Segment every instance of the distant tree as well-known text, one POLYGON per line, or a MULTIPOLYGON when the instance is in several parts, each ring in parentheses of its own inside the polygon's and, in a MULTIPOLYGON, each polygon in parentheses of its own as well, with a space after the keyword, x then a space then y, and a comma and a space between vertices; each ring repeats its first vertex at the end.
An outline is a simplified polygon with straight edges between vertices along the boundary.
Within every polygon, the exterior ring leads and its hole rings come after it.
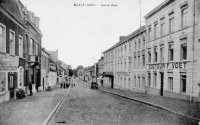
POLYGON ((75 69, 80 70, 78 69, 83 69, 85 68, 81 65, 80 65, 75 69))
POLYGON ((72 69, 69 69, 69 75, 70 77, 74 75, 72 74, 74 74, 72 69))

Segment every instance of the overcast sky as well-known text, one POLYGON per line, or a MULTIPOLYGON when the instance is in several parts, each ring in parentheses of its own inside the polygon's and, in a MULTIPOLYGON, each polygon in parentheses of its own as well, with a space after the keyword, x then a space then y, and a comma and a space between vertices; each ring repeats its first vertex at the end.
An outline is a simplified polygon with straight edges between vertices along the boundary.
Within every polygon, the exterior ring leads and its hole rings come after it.
MULTIPOLYGON (((42 41, 42 46, 48 50, 58 50, 58 54, 59 59, 72 66, 72 68, 76 68, 79 65, 83 65, 84 67, 92 65, 100 59, 101 53, 119 41, 119 36, 125 36, 131 33, 135 30, 139 28, 139 0, 20 0, 27 8, 29 11, 33 11, 35 15, 40 17, 40 28, 42 32, 43 36, 42 41), (113 4, 115 6, 102 6, 103 3, 109 5, 113 4), (84 4, 84 6, 74 6, 74 4, 84 4), (86 6, 86 4, 95 4, 95 6, 86 6)), ((142 17, 165 0, 142 0, 141 10, 142 17)))

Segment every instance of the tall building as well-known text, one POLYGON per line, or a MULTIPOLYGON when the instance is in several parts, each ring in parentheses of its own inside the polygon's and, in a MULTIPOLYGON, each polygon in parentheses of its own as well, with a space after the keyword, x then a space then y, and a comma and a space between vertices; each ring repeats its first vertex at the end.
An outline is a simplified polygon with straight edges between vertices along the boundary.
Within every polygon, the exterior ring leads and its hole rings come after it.
POLYGON ((108 50, 104 51, 104 78, 105 84, 109 84, 112 88, 127 89, 141 92, 145 92, 145 79, 146 75, 145 66, 145 55, 146 35, 146 31, 145 26, 142 26, 142 27, 127 36, 120 37, 120 41, 110 48, 108 50))
POLYGON ((10 99, 16 98, 16 89, 19 88, 24 88, 24 72, 25 62, 24 57, 23 46, 25 42, 25 28, 23 20, 23 16, 20 9, 19 10, 19 5, 18 1, 12 0, 1 0, 0 3, 0 96, 0 103, 6 101, 10 99))
POLYGON ((33 92, 36 92, 41 85, 40 74, 41 76, 41 46, 42 40, 41 42, 42 36, 42 34, 39 27, 39 17, 35 16, 33 12, 27 10, 27 9, 21 2, 20 5, 19 3, 21 9, 24 20, 25 26, 25 41, 26 41, 24 45, 25 61, 26 59, 25 66, 25 75, 26 73, 25 82, 27 92, 29 90, 27 86, 30 84, 32 84, 33 92))
POLYGON ((164 96, 173 97, 190 100, 200 100, 200 39, 199 35, 200 25, 200 13, 199 9, 200 1, 198 0, 166 0, 151 11, 145 16, 146 21, 147 37, 148 41, 147 42, 147 69, 146 67, 147 75, 147 93, 149 93, 164 96))

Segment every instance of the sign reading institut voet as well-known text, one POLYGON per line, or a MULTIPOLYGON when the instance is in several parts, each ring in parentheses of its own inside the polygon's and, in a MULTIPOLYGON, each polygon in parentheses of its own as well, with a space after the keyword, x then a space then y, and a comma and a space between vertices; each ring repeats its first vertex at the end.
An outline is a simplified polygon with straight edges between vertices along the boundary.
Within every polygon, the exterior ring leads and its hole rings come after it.
POLYGON ((165 63, 151 64, 147 64, 147 68, 150 69, 186 69, 186 63, 188 62, 168 62, 170 63, 165 63))

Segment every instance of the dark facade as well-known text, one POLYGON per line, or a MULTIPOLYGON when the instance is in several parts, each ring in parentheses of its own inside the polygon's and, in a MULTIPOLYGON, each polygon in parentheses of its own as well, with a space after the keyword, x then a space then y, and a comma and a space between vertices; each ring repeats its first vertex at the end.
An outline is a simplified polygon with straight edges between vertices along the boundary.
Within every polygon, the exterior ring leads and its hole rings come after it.
POLYGON ((17 88, 24 88, 24 73, 25 63, 23 49, 23 44, 25 43, 24 39, 25 35, 25 29, 22 16, 20 10, 18 6, 18 2, 13 0, 1 0, 0 3, 0 84, 1 82, 0 89, 0 102, 3 102, 16 97, 15 93, 17 88))

